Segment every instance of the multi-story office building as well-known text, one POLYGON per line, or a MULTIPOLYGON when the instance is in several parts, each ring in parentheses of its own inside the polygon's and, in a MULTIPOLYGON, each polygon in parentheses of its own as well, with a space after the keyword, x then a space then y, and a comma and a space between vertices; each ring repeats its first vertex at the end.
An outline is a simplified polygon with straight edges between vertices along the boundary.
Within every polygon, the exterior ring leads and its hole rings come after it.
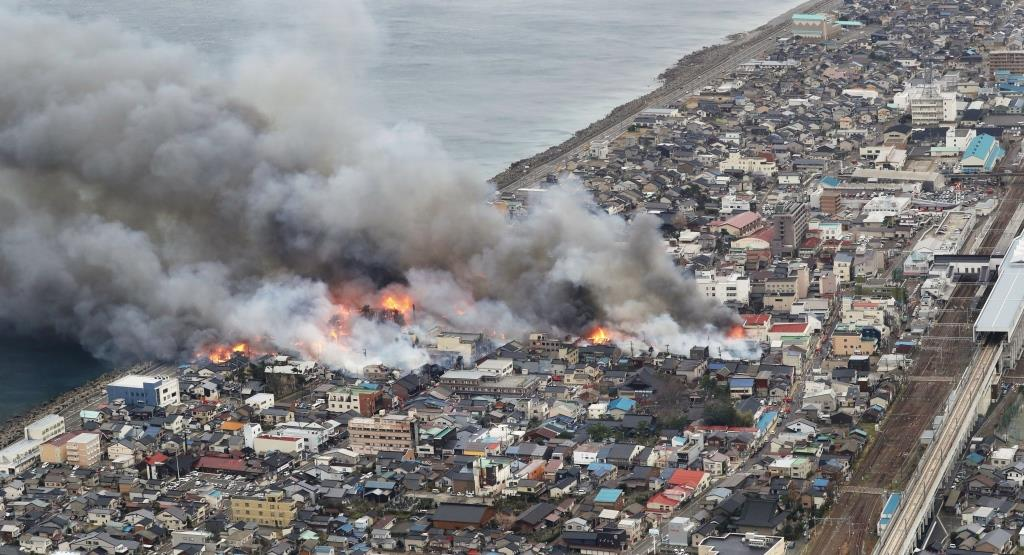
POLYGON ((985 57, 986 67, 990 75, 994 75, 998 71, 1004 71, 1014 75, 1020 75, 1024 74, 1024 50, 995 50, 987 53, 985 57))
POLYGON ((372 389, 362 386, 354 386, 350 387, 336 387, 328 392, 327 403, 327 411, 336 413, 355 412, 363 416, 371 416, 377 410, 377 406, 382 398, 382 391, 378 389, 372 389))
POLYGON ((348 424, 350 447, 353 451, 362 454, 375 454, 381 451, 402 451, 415 449, 419 441, 419 430, 417 421, 414 416, 398 415, 385 415, 366 418, 359 417, 350 419, 348 424))
POLYGON ((797 254, 800 245, 806 235, 810 214, 805 204, 800 202, 789 202, 784 204, 777 205, 772 220, 775 231, 771 244, 773 253, 793 256, 797 254))
POLYGON ((164 407, 179 403, 179 384, 176 378, 128 375, 108 384, 106 388, 108 401, 113 402, 119 399, 124 401, 127 405, 164 407))
POLYGON ((289 526, 297 516, 297 503, 282 491, 272 491, 265 494, 249 496, 235 496, 230 499, 230 510, 232 519, 237 521, 250 522, 269 527, 282 528, 289 526))
POLYGON ((100 462, 102 453, 101 448, 101 436, 95 433, 80 431, 63 434, 44 443, 40 447, 40 459, 44 462, 58 464, 68 464, 88 468, 94 467, 100 462))

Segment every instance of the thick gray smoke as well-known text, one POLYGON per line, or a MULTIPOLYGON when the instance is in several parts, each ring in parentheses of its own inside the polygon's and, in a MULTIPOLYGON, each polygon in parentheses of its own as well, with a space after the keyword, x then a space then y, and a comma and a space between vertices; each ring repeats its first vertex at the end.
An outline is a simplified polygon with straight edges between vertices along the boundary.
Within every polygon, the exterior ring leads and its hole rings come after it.
POLYGON ((409 366, 426 358, 396 324, 356 320, 341 342, 331 340, 329 323, 338 312, 337 303, 372 298, 382 287, 398 285, 415 299, 420 336, 428 323, 513 337, 534 329, 581 333, 598 322, 659 346, 692 344, 733 319, 732 313, 698 295, 667 258, 654 219, 640 218, 629 224, 598 211, 574 185, 548 193, 526 220, 510 223, 488 203, 493 191, 451 161, 436 141, 415 125, 385 127, 375 123, 350 95, 353 71, 325 65, 319 57, 266 43, 227 66, 208 64, 190 48, 148 41, 109 23, 85 23, 19 12, 0 12, 0 75, 0 293, 0 320, 23 330, 52 329, 76 338, 96 354, 113 359, 178 358, 212 342, 254 339, 277 348, 304 347, 334 363, 352 367, 375 361, 409 366))

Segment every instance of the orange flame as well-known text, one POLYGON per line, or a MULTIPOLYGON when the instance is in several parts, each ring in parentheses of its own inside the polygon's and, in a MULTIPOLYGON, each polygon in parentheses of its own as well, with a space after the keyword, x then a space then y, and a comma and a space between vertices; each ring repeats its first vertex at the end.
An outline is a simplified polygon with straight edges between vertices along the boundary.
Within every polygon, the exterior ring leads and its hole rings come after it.
POLYGON ((413 302, 410 296, 404 295, 387 295, 382 299, 381 304, 384 309, 397 311, 405 315, 411 313, 413 308, 413 302))
POLYGON ((198 353, 198 357, 206 357, 212 362, 219 364, 224 363, 239 355, 245 355, 249 354, 250 350, 248 343, 244 342, 240 342, 232 345, 216 345, 198 353))
POLYGON ((727 333, 727 338, 731 340, 740 340, 744 339, 746 335, 744 328, 740 325, 733 325, 727 333))
POLYGON ((588 338, 591 343, 596 345, 601 344, 607 344, 611 342, 611 337, 609 333, 602 327, 597 327, 590 335, 588 338))

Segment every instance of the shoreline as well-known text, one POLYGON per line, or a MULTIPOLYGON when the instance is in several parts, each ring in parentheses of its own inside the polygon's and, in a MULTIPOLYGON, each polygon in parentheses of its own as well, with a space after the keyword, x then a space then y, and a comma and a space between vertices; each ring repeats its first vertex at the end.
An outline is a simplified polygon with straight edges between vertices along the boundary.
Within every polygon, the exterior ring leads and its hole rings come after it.
MULTIPOLYGON (((688 53, 658 75, 659 86, 643 95, 613 108, 608 114, 573 134, 566 140, 533 156, 513 162, 504 170, 489 180, 501 192, 532 176, 543 177, 549 167, 572 155, 595 138, 634 118, 637 113, 663 100, 665 96, 680 94, 680 89, 693 88, 696 81, 717 77, 732 70, 745 60, 729 60, 742 52, 744 48, 765 40, 789 26, 789 19, 792 14, 815 9, 825 9, 840 2, 836 0, 809 0, 789 9, 750 31, 729 34, 723 42, 708 45, 688 53)), ((13 415, 0 425, 0 447, 22 438, 24 426, 47 414, 59 414, 69 407, 97 396, 105 384, 127 374, 144 370, 148 364, 142 363, 130 367, 108 371, 54 397, 13 415)))
POLYGON ((681 89, 694 88, 694 83, 703 79, 717 77, 732 71, 745 60, 730 62, 730 58, 743 53, 745 47, 761 42, 784 30, 788 30, 791 16, 796 13, 826 9, 838 4, 839 0, 807 0, 747 32, 734 33, 725 37, 725 41, 708 45, 686 54, 675 63, 657 76, 660 85, 647 93, 615 107, 606 115, 582 129, 575 131, 564 141, 532 156, 515 161, 488 181, 493 184, 499 193, 515 187, 532 185, 521 181, 538 181, 566 159, 598 137, 608 133, 625 122, 633 119, 638 113, 663 101, 664 97, 682 94, 681 89))
MULTIPOLYGON (((15 414, 0 425, 0 447, 7 445, 23 437, 23 430, 25 426, 37 419, 48 414, 59 414, 76 404, 88 400, 104 387, 107 383, 125 375, 142 370, 148 367, 144 362, 130 367, 112 370, 99 375, 46 401, 36 404, 24 411, 15 414)), ((80 425, 72 422, 68 422, 68 430, 74 429, 80 425)))

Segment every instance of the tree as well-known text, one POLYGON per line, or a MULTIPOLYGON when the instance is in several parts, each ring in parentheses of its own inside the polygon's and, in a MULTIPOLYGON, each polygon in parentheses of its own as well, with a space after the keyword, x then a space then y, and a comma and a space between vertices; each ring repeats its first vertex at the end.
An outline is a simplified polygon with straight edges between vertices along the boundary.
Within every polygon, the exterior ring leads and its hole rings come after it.
POLYGON ((727 401, 715 400, 708 403, 704 409, 704 422, 710 425, 735 426, 749 426, 752 422, 752 416, 748 414, 739 413, 733 404, 727 401))
POLYGON ((681 430, 687 427, 690 422, 686 415, 681 414, 674 417, 662 420, 660 427, 666 429, 681 430))
POLYGON ((609 426, 602 424, 593 424, 588 429, 588 433, 591 439, 591 440, 600 442, 614 435, 614 431, 609 426))

